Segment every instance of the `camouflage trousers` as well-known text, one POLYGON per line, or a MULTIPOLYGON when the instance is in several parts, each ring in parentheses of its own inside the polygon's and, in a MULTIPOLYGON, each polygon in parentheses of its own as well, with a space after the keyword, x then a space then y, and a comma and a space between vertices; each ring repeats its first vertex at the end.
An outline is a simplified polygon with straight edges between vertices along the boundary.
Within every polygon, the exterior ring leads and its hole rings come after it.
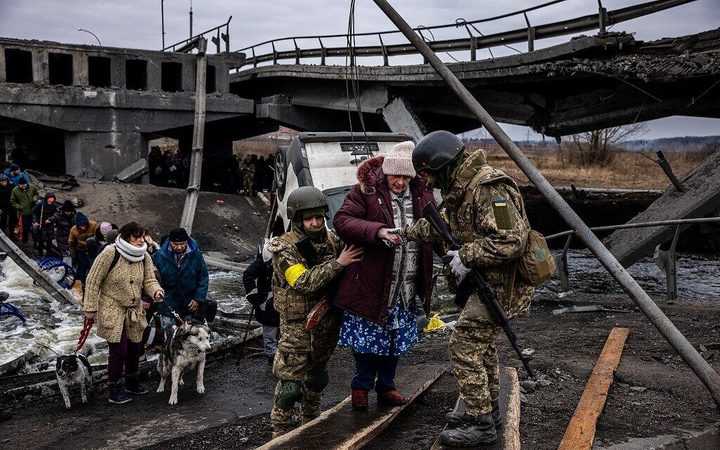
POLYGON ((491 401, 496 400, 499 394, 499 377, 498 356, 495 341, 502 328, 489 323, 485 326, 481 327, 456 327, 449 340, 449 351, 454 373, 459 386, 460 395, 465 404, 467 413, 473 416, 478 416, 492 412, 491 401))
POLYGON ((300 402, 300 413, 303 425, 320 415, 321 394, 329 381, 327 365, 337 343, 340 319, 330 311, 313 332, 305 331, 305 321, 287 321, 281 318, 280 329, 280 341, 273 365, 273 373, 279 380, 276 386, 271 417, 275 438, 295 428, 295 403, 300 402))
POLYGON ((254 177, 255 176, 249 175, 245 175, 243 178, 243 188, 246 195, 253 193, 254 177))

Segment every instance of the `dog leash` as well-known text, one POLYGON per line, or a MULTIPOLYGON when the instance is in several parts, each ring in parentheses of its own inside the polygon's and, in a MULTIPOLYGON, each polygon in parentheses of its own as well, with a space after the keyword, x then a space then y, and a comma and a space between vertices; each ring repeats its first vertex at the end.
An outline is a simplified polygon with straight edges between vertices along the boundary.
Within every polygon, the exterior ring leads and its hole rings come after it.
POLYGON ((83 328, 80 334, 79 340, 76 348, 74 352, 75 353, 82 349, 89 335, 90 330, 91 330, 94 323, 94 319, 90 319, 84 316, 84 323, 83 328))

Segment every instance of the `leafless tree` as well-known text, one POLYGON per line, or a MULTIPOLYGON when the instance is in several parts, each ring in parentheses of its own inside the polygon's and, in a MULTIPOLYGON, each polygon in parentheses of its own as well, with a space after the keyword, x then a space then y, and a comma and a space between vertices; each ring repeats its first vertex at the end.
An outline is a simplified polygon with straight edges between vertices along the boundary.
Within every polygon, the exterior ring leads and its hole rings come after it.
POLYGON ((646 133, 646 128, 644 124, 640 123, 633 124, 585 132, 571 135, 569 142, 565 142, 561 149, 565 147, 568 151, 566 155, 571 162, 583 166, 604 166, 610 163, 614 156, 616 151, 622 149, 622 143, 634 137, 638 137, 646 133))

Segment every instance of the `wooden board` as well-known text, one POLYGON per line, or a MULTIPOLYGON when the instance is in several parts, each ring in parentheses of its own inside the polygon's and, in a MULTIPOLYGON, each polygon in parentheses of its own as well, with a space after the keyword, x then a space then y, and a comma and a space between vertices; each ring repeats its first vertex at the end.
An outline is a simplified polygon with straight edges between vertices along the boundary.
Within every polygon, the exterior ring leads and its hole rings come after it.
MULTIPOLYGON (((516 368, 505 367, 500 368, 500 389, 498 401, 502 419, 503 425, 498 431, 498 440, 492 444, 486 444, 476 448, 489 449, 520 450, 520 435, 519 431, 520 413, 520 390, 518 374, 516 368)), ((438 437, 430 450, 450 450, 454 447, 447 447, 440 442, 438 437)), ((453 411, 460 412, 465 412, 465 404, 459 396, 453 411)))
MULTIPOLYGON (((361 448, 381 432, 407 405, 399 407, 388 407, 378 406, 371 392, 369 407, 367 411, 353 411, 351 404, 351 397, 346 398, 336 406, 324 412, 315 420, 269 442, 258 448, 263 450, 274 449, 335 449, 352 450, 361 448)), ((446 371, 446 366, 437 364, 423 364, 419 365, 399 367, 396 382, 400 391, 408 395, 408 404, 412 402, 446 371)))
POLYGON ((562 440, 559 446, 560 450, 576 450, 591 449, 595 434, 597 421, 606 401, 609 389, 613 381, 614 373, 619 363, 626 340, 630 330, 626 328, 613 328, 601 353, 562 440))

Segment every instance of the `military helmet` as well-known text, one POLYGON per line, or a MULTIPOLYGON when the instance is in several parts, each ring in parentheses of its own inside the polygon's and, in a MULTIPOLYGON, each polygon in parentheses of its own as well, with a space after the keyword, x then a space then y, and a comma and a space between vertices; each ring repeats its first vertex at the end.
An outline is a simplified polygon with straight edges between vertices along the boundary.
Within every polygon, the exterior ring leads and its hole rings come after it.
POLYGON ((456 136, 448 131, 438 130, 428 134, 421 139, 416 146, 412 154, 412 160, 414 168, 418 172, 427 172, 434 173, 446 166, 454 160, 461 154, 465 147, 461 140, 456 136))
POLYGON ((312 186, 303 186, 294 190, 288 195, 287 204, 287 215, 290 220, 294 220, 299 212, 310 209, 322 208, 326 211, 329 209, 325 195, 317 188, 312 186))

